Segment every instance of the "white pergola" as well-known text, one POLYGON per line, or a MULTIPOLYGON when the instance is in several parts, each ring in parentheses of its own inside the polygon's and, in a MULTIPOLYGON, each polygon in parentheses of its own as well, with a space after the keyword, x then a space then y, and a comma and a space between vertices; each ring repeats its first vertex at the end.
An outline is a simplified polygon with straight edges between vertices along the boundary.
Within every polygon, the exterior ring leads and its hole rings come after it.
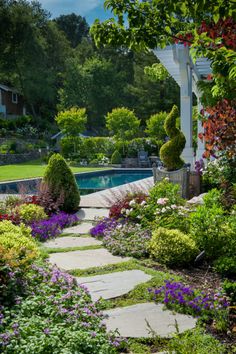
MULTIPOLYGON (((206 78, 212 71, 210 66, 211 62, 206 58, 198 58, 194 64, 189 52, 189 47, 182 44, 176 44, 174 45, 168 46, 164 49, 155 49, 153 52, 174 79, 180 87, 180 101, 181 129, 185 136, 186 140, 186 144, 182 156, 185 162, 191 164, 191 168, 193 169, 195 160, 192 141, 192 92, 196 95, 198 102, 198 108, 200 112, 202 107, 200 101, 201 93, 197 87, 197 82, 206 78)), ((196 157, 197 160, 201 158, 204 151, 204 145, 199 138, 196 157)), ((198 134, 202 131, 201 123, 199 120, 198 125, 198 134)))

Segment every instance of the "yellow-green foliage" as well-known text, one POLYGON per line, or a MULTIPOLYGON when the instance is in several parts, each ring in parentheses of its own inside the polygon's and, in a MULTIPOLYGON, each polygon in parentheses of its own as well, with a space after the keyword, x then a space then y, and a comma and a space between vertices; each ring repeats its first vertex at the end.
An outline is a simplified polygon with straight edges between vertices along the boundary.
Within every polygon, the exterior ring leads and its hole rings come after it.
POLYGON ((179 114, 177 106, 174 105, 171 111, 167 117, 164 126, 165 130, 167 134, 171 139, 163 145, 160 150, 160 157, 165 166, 169 171, 173 170, 177 170, 183 166, 184 162, 180 157, 181 154, 185 146, 186 140, 184 135, 176 126, 176 119, 178 118, 179 114))
POLYGON ((23 204, 16 208, 16 209, 18 212, 22 221, 26 222, 24 223, 29 223, 33 221, 37 221, 42 220, 47 218, 47 216, 45 212, 44 211, 43 207, 33 204, 23 204))
POLYGON ((171 230, 164 228, 159 228, 153 232, 152 238, 149 244, 149 250, 152 257, 161 263, 171 266, 180 266, 185 265, 191 262, 197 254, 198 251, 194 240, 193 240, 187 235, 178 230, 171 230))
POLYGON ((31 234, 31 229, 22 224, 18 226, 13 225, 10 221, 4 221, 0 223, 0 264, 9 264, 12 268, 19 267, 24 269, 28 267, 34 260, 38 258, 39 252, 36 242, 32 239, 31 234))

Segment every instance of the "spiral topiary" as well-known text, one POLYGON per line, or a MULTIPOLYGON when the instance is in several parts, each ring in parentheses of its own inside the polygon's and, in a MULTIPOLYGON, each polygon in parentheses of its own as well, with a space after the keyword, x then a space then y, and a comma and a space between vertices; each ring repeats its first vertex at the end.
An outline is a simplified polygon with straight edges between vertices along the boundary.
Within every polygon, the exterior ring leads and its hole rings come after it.
POLYGON ((163 145, 160 150, 160 157, 164 165, 168 171, 171 171, 179 169, 183 166, 184 162, 180 156, 185 146, 186 140, 184 135, 176 126, 176 119, 178 118, 179 114, 177 106, 174 105, 171 111, 168 115, 165 121, 164 127, 167 134, 171 139, 163 145))

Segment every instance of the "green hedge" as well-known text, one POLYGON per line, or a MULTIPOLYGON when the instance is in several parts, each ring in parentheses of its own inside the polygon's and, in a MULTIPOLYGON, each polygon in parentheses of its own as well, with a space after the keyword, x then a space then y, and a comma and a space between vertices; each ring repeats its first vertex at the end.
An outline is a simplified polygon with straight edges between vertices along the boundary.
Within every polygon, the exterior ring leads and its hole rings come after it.
POLYGON ((60 143, 62 155, 66 158, 72 158, 79 161, 83 159, 87 160, 89 162, 97 158, 97 153, 102 153, 110 159, 113 154, 117 150, 121 157, 137 157, 138 151, 143 150, 147 151, 149 155, 153 154, 158 156, 160 147, 164 142, 157 140, 153 138, 137 138, 130 141, 120 142, 114 142, 113 138, 105 137, 77 138, 72 140, 72 139, 64 136, 60 143))

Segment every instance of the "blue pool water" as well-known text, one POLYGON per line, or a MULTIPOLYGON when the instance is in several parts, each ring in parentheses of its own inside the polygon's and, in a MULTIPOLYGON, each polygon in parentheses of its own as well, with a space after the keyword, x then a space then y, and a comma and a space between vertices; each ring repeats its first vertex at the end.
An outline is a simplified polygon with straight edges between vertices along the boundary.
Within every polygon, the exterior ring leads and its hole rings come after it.
POLYGON ((76 175, 76 179, 79 186, 80 190, 101 190, 110 188, 118 186, 124 184, 129 183, 146 178, 151 177, 153 172, 150 170, 111 170, 109 171, 102 171, 98 173, 90 173, 86 174, 76 175))
MULTIPOLYGON (((80 190, 81 195, 89 194, 97 191, 106 189, 118 186, 124 184, 147 178, 152 176, 152 169, 137 169, 133 170, 129 169, 117 169, 115 170, 110 170, 90 172, 78 174, 75 175, 78 186, 80 190)), ((0 194, 3 193, 11 194, 20 193, 23 191, 27 194, 33 194, 37 193, 37 187, 40 183, 40 179, 33 179, 29 180, 25 180, 17 181, 10 182, 0 183, 0 194)))

